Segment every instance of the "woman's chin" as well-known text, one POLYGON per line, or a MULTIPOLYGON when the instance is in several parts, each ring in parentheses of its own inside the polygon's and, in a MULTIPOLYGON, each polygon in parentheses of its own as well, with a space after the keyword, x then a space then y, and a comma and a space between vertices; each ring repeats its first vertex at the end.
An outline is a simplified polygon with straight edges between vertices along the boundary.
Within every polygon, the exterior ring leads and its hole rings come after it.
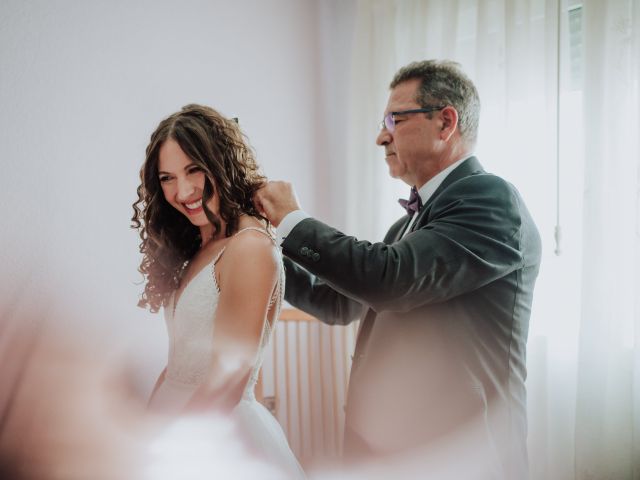
POLYGON ((183 215, 195 226, 203 226, 210 223, 204 212, 203 208, 198 208, 197 210, 189 211, 182 210, 183 215))

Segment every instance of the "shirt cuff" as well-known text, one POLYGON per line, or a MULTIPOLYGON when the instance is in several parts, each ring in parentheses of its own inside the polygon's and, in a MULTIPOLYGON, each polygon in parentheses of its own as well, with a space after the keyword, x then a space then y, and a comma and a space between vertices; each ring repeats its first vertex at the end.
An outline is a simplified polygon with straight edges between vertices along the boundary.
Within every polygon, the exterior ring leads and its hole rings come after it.
POLYGON ((295 210, 286 215, 281 222, 277 228, 276 233, 278 244, 281 245, 296 225, 303 220, 311 216, 302 210, 295 210))

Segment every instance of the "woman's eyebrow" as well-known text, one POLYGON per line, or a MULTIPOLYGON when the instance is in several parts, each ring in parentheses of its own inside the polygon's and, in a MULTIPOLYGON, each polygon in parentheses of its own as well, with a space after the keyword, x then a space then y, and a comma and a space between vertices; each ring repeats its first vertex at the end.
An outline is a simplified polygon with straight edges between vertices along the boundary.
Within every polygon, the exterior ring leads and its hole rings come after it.
MULTIPOLYGON (((192 166, 196 166, 198 165, 194 162, 192 162, 183 167, 183 170, 186 170, 192 167, 192 166)), ((171 175, 173 173, 160 170, 158 172, 159 176, 161 174, 171 175)))

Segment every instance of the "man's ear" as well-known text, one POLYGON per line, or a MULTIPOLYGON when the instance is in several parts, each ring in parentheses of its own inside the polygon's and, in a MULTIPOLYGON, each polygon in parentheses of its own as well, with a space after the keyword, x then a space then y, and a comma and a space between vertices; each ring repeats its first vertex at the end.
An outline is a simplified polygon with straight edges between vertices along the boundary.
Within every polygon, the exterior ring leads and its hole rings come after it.
POLYGON ((447 106, 442 109, 440 113, 442 121, 440 136, 441 140, 448 141, 457 129, 458 121, 458 114, 455 108, 451 106, 447 106))

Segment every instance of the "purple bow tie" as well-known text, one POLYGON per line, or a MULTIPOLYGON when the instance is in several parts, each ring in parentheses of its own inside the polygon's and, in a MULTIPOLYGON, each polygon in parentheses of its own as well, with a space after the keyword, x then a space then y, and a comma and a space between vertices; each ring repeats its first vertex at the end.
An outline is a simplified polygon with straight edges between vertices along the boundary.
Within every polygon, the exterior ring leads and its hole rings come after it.
POLYGON ((422 206, 422 200, 415 186, 411 187, 411 191, 409 200, 401 199, 398 200, 399 204, 406 209, 408 215, 412 216, 415 213, 419 211, 422 206))

